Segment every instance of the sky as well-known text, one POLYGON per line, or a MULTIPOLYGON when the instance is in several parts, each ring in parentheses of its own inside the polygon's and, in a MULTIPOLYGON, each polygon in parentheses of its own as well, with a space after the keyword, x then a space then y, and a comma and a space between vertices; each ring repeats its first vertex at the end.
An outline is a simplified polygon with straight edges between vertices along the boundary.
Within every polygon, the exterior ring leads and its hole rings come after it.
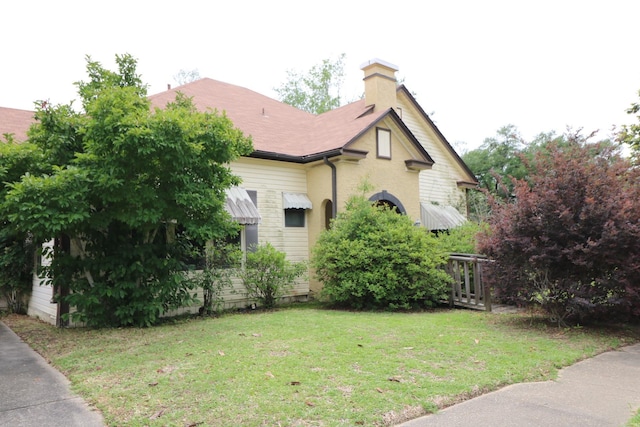
POLYGON ((274 0, 180 1, 112 0, 108 1, 72 0, 20 0, 0 4, 0 59, 0 107, 32 109, 36 100, 65 104, 77 97, 74 82, 86 79, 86 54, 112 70, 116 54, 129 53, 138 59, 138 69, 151 94, 165 90, 180 70, 197 70, 199 75, 241 86, 277 99, 275 89, 287 80, 287 71, 304 73, 325 59, 334 60, 345 53, 345 78, 340 94, 345 102, 360 98, 364 89, 360 65, 376 57, 399 67, 398 75, 451 144, 461 152, 475 148, 505 125, 514 124, 527 142, 541 132, 563 133, 569 128, 587 133, 597 130, 599 138, 611 137, 613 127, 636 122, 636 117, 626 114, 626 109, 640 98, 640 61, 638 23, 640 0, 577 1, 427 0, 324 0, 316 2, 274 0))

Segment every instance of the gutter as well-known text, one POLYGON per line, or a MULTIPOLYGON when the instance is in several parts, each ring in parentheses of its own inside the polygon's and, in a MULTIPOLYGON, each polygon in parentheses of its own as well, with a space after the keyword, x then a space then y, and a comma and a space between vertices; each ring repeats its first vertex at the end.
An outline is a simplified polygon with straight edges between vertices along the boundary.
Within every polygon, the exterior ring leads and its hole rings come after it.
POLYGON ((272 152, 259 151, 257 150, 251 153, 248 157, 269 160, 274 160, 302 164, 308 164, 328 157, 332 157, 341 155, 343 150, 341 148, 310 155, 300 156, 289 155, 272 152))
POLYGON ((324 156, 323 159, 324 163, 331 168, 332 190, 332 218, 336 219, 337 213, 337 173, 335 164, 329 161, 327 156, 324 156))

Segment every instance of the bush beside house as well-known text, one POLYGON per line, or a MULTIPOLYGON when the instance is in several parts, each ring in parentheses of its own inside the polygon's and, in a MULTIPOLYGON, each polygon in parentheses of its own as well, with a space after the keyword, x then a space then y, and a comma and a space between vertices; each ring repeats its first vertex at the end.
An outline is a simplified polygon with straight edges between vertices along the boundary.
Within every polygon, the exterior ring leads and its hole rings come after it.
POLYGON ((321 234, 313 251, 312 264, 319 280, 323 282, 322 296, 336 305, 358 309, 386 309, 391 310, 430 307, 445 298, 451 278, 441 268, 446 262, 446 254, 440 250, 436 238, 423 228, 416 227, 410 218, 384 206, 376 206, 362 196, 355 196, 350 199, 344 212, 340 213, 332 223, 332 227, 321 234))
POLYGON ((492 198, 492 212, 489 231, 481 237, 480 250, 495 261, 487 266, 486 278, 502 301, 523 305, 540 305, 560 325, 599 319, 627 319, 631 316, 640 317, 640 186, 640 171, 623 158, 609 145, 590 144, 579 139, 566 146, 550 145, 548 151, 540 152, 529 166, 530 172, 528 178, 514 181, 514 199, 505 203, 492 198))

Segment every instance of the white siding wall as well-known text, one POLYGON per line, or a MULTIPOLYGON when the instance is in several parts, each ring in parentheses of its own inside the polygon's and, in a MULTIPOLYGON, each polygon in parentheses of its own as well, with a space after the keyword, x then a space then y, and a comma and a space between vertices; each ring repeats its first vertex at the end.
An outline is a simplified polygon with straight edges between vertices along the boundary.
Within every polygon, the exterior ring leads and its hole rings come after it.
MULTIPOLYGON (((308 260, 308 227, 284 227, 283 192, 302 193, 307 193, 306 170, 301 166, 284 162, 266 161, 251 159, 241 159, 240 161, 232 164, 232 170, 243 179, 241 186, 248 190, 257 190, 258 209, 262 217, 258 235, 260 243, 270 242, 276 249, 287 252, 287 257, 292 260, 308 260)), ((313 209, 320 209, 315 205, 313 209)))
MULTIPOLYGON (((32 290, 28 305, 27 315, 38 318, 44 321, 56 325, 57 304, 51 303, 53 295, 53 288, 50 284, 48 285, 43 284, 44 280, 34 272, 32 283, 32 290)), ((40 261, 41 265, 47 265, 51 262, 48 258, 43 256, 40 261)), ((53 241, 46 243, 43 246, 53 246, 53 241)))
MULTIPOLYGON (((248 190, 257 190, 257 206, 262 218, 262 222, 258 227, 258 237, 260 245, 269 242, 277 249, 286 253, 288 261, 309 261, 308 212, 304 227, 284 227, 283 192, 300 193, 307 193, 306 171, 303 166, 290 163, 243 158, 231 165, 233 172, 241 177, 243 182, 239 185, 248 190)), ((308 277, 303 280, 299 280, 292 291, 291 296, 308 296, 309 288, 308 277)), ((238 282, 236 288, 236 294, 228 295, 229 301, 237 300, 244 290, 242 284, 238 282)), ((313 209, 320 209, 320 206, 313 206, 313 209)))
MULTIPOLYGON (((449 205, 459 208, 464 201, 464 190, 457 188, 457 181, 468 180, 460 167, 448 151, 438 140, 435 134, 413 108, 400 102, 402 110, 402 119, 419 141, 435 162, 432 168, 420 172, 420 201, 426 203, 435 202, 442 205, 449 205)), ((463 208, 460 213, 467 214, 463 208)))
POLYGON ((34 274, 32 292, 29 301, 27 315, 38 318, 44 321, 56 325, 57 304, 51 303, 51 301, 53 294, 53 290, 51 285, 43 285, 41 279, 34 274))

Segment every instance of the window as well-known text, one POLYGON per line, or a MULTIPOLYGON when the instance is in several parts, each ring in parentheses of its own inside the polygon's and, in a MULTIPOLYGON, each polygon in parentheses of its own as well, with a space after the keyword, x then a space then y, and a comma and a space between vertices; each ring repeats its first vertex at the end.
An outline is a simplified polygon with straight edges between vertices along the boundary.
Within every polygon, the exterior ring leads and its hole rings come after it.
POLYGON ((305 227, 305 209, 289 208, 291 209, 285 209, 285 227, 305 227))
POLYGON ((306 193, 293 193, 283 192, 283 197, 284 219, 285 227, 305 227, 305 209, 312 209, 312 204, 306 193))
POLYGON ((391 159, 391 134, 390 130, 386 129, 377 128, 377 158, 391 159))
MULTIPOLYGON (((246 224, 244 227, 244 235, 243 252, 249 251, 250 252, 254 252, 259 242, 258 237, 258 224, 246 224)), ((257 190, 247 190, 247 193, 257 210, 258 201, 257 203, 257 190)))
POLYGON ((325 229, 329 230, 331 226, 331 221, 334 217, 333 210, 333 202, 330 200, 326 200, 325 203, 325 217, 324 223, 325 229))

